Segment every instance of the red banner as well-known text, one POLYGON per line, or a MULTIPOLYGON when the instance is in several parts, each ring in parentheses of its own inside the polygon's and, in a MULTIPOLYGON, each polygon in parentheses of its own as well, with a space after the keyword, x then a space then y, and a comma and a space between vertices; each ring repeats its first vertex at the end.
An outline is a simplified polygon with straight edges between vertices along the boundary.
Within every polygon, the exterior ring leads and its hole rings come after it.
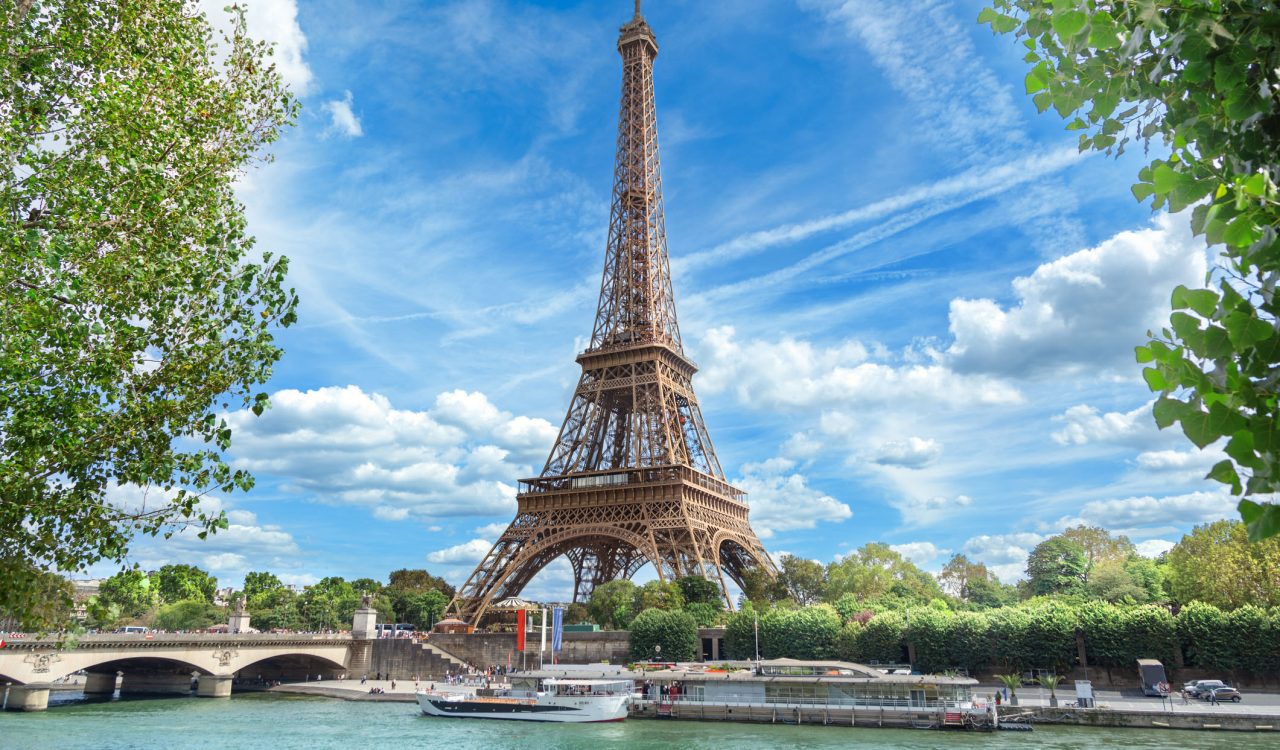
POLYGON ((517 613, 517 650, 521 652, 525 652, 526 642, 526 610, 519 610, 517 613))

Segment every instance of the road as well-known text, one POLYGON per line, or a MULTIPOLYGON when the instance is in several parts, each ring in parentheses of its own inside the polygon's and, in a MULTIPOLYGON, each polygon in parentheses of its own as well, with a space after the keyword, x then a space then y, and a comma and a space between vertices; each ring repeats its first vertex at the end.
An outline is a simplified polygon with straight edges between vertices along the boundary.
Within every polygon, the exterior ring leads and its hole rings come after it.
MULTIPOLYGON (((1094 694, 1098 707, 1132 711, 1214 714, 1260 714, 1280 716, 1280 693, 1242 691, 1243 699, 1240 704, 1224 703, 1216 705, 1191 697, 1185 705, 1177 694, 1168 700, 1144 696, 1136 689, 1095 689, 1094 694)), ((1049 702, 1049 691, 1040 687, 1028 686, 1017 691, 1020 706, 1047 706, 1049 702)), ((1075 700, 1074 686, 1069 684, 1058 687, 1057 693, 1060 704, 1075 700)), ((998 688, 993 685, 982 685, 974 689, 975 695, 986 696, 993 694, 998 688)))

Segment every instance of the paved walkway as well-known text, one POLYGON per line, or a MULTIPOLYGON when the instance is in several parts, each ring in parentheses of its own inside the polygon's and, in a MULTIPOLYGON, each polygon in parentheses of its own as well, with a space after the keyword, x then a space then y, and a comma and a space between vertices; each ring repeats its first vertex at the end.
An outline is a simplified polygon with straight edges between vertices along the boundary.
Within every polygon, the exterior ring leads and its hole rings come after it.
MULTIPOLYGON (((416 702, 415 694, 416 690, 413 680, 396 680, 394 689, 388 680, 367 680, 363 685, 359 679, 327 680, 285 684, 267 689, 271 692, 278 692, 313 695, 357 701, 416 702), (370 690, 376 687, 382 689, 383 693, 371 693, 370 690)), ((452 685, 439 681, 423 680, 418 683, 419 688, 425 690, 435 687, 436 691, 473 694, 477 688, 472 686, 452 685)))
MULTIPOLYGON (((1221 703, 1216 705, 1191 697, 1185 705, 1177 694, 1168 700, 1144 696, 1137 690, 1098 689, 1094 691, 1097 707, 1105 709, 1160 713, 1189 713, 1205 715, 1241 714, 1280 716, 1280 693, 1244 691, 1242 703, 1221 703)), ((1017 693, 1020 706, 1049 706, 1049 691, 1035 687, 1022 687, 1017 693)), ((1073 685, 1057 689, 1059 704, 1076 700, 1073 685)), ((982 685, 974 689, 975 695, 985 697, 997 691, 996 686, 982 685)))

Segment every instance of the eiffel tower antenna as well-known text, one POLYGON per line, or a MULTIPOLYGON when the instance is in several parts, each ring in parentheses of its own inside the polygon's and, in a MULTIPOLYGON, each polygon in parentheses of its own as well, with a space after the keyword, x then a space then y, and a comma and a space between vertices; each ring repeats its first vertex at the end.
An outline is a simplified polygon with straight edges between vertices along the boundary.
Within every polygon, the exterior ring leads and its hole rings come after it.
POLYGON ((480 625, 491 602, 518 595, 536 574, 558 557, 568 557, 575 577, 574 601, 585 601, 597 584, 631 576, 648 562, 664 582, 691 575, 714 581, 731 609, 726 577, 741 586, 743 574, 754 566, 776 575, 775 567, 749 524, 745 493, 728 484, 711 442, 691 382, 697 366, 684 355, 672 289, 666 240, 652 72, 659 46, 636 1, 634 17, 620 28, 618 47, 624 66, 609 229, 600 294, 590 344, 577 359, 583 371, 559 434, 539 477, 521 480, 516 516, 446 609, 472 626, 480 625))

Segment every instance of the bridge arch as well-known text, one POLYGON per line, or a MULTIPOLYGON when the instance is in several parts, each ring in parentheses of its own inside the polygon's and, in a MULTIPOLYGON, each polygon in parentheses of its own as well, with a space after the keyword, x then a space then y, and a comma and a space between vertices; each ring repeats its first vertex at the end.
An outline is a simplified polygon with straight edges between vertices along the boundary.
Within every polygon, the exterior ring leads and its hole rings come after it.
POLYGON ((237 662, 230 665, 241 680, 254 681, 260 679, 266 681, 278 680, 283 682, 292 681, 299 681, 321 675, 327 678, 346 673, 347 668, 342 662, 320 655, 301 652, 287 652, 264 655, 242 664, 237 662))

